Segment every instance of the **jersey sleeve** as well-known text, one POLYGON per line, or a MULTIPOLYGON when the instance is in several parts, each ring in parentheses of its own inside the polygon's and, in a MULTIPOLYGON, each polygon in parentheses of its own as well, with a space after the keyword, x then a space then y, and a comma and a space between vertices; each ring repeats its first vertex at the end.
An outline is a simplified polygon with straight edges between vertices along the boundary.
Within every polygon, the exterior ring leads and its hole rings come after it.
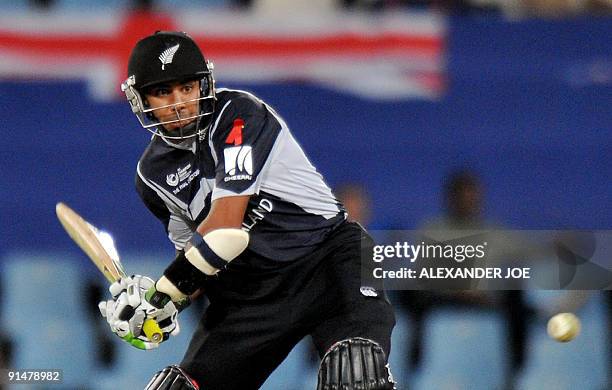
POLYGON ((169 239, 174 245, 176 250, 182 250, 194 234, 188 224, 177 214, 172 213, 155 191, 146 184, 137 173, 135 182, 137 192, 145 205, 149 210, 163 225, 169 239))
POLYGON ((258 194, 264 168, 269 161, 272 149, 281 130, 281 125, 265 104, 253 96, 242 94, 233 98, 224 106, 217 125, 212 130, 210 141, 212 150, 216 156, 215 179, 215 187, 213 191, 212 200, 227 196, 258 194))
POLYGON ((163 202, 152 189, 148 187, 140 177, 139 175, 136 175, 135 182, 136 190, 141 199, 149 211, 158 219, 162 222, 167 232, 168 226, 170 216, 170 212, 163 202))

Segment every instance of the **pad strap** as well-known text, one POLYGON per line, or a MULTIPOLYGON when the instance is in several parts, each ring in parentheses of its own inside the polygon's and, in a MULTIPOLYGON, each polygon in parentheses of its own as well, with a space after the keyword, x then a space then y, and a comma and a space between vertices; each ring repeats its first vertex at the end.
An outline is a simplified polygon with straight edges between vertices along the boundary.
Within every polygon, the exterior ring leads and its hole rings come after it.
POLYGON ((221 270, 226 268, 228 264, 245 250, 248 245, 249 239, 248 233, 238 228, 221 228, 209 232, 203 237, 196 232, 193 237, 185 252, 181 251, 177 254, 176 258, 164 272, 164 276, 168 283, 162 277, 157 284, 158 290, 170 295, 175 302, 175 297, 180 298, 180 294, 191 295, 203 285, 208 275, 215 275, 221 270))
POLYGON ((201 258, 199 259, 193 259, 189 256, 187 256, 188 260, 195 266, 203 272, 208 274, 216 272, 208 267, 211 266, 217 270, 223 269, 227 266, 228 262, 223 259, 215 253, 201 235, 195 233, 190 241, 193 247, 188 251, 190 255, 192 254, 193 248, 196 248, 201 258))

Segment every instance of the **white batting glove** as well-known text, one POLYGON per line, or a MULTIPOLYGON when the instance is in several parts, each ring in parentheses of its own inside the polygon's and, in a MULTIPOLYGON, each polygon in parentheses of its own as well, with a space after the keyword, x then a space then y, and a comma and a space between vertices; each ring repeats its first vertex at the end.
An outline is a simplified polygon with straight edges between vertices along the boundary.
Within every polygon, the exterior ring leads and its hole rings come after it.
POLYGON ((141 328, 144 321, 144 315, 141 310, 137 310, 132 318, 128 321, 117 320, 117 315, 119 303, 113 300, 100 302, 98 306, 103 316, 106 317, 112 332, 134 347, 145 350, 153 349, 157 348, 160 344, 149 341, 147 337, 143 334, 139 334, 139 336, 134 336, 138 330, 136 329, 141 328))
POLYGON ((147 288, 154 282, 149 278, 138 276, 123 278, 113 284, 108 288, 114 299, 100 302, 98 306, 103 317, 105 317, 111 329, 111 331, 131 345, 140 349, 151 349, 156 348, 158 344, 150 342, 142 333, 142 326, 146 317, 146 310, 142 305, 141 290, 147 288))
POLYGON ((169 335, 176 335, 180 333, 180 329, 177 317, 179 312, 179 308, 180 304, 176 303, 171 300, 170 296, 162 292, 157 291, 155 284, 149 288, 145 294, 144 299, 146 303, 151 309, 147 311, 147 318, 154 318, 164 335, 164 340, 166 340, 169 335))
POLYGON ((158 347, 158 343, 150 342, 142 330, 145 319, 153 318, 158 322, 163 321, 161 328, 165 339, 171 334, 177 334, 179 330, 176 315, 177 310, 171 302, 160 309, 153 306, 145 299, 145 294, 148 289, 154 286, 153 280, 147 277, 138 275, 124 278, 112 284, 109 289, 114 299, 100 302, 98 306, 103 317, 105 317, 112 331, 131 345, 140 349, 152 349, 158 347))

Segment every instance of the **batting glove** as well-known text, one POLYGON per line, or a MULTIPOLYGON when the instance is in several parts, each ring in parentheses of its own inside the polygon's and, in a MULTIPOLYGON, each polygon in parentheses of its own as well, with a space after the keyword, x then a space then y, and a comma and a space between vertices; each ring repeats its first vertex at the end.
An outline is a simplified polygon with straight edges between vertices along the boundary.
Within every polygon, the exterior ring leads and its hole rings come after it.
POLYGON ((137 275, 131 277, 123 278, 108 287, 114 299, 101 302, 98 304, 102 316, 106 318, 112 332, 134 347, 145 350, 153 349, 159 347, 158 343, 150 342, 142 330, 144 322, 147 318, 152 318, 159 322, 163 322, 160 326, 166 340, 170 334, 177 334, 179 329, 176 317, 177 310, 171 302, 160 308, 152 306, 145 298, 146 291, 155 285, 153 280, 147 277, 137 275))

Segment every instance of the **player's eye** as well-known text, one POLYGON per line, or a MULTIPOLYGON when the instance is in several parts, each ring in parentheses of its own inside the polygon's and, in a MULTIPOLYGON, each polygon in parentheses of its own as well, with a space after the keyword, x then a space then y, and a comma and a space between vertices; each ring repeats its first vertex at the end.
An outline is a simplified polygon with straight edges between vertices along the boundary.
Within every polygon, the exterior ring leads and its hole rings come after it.
POLYGON ((170 94, 170 90, 166 88, 156 88, 151 91, 151 95, 158 97, 166 96, 166 95, 170 94))

